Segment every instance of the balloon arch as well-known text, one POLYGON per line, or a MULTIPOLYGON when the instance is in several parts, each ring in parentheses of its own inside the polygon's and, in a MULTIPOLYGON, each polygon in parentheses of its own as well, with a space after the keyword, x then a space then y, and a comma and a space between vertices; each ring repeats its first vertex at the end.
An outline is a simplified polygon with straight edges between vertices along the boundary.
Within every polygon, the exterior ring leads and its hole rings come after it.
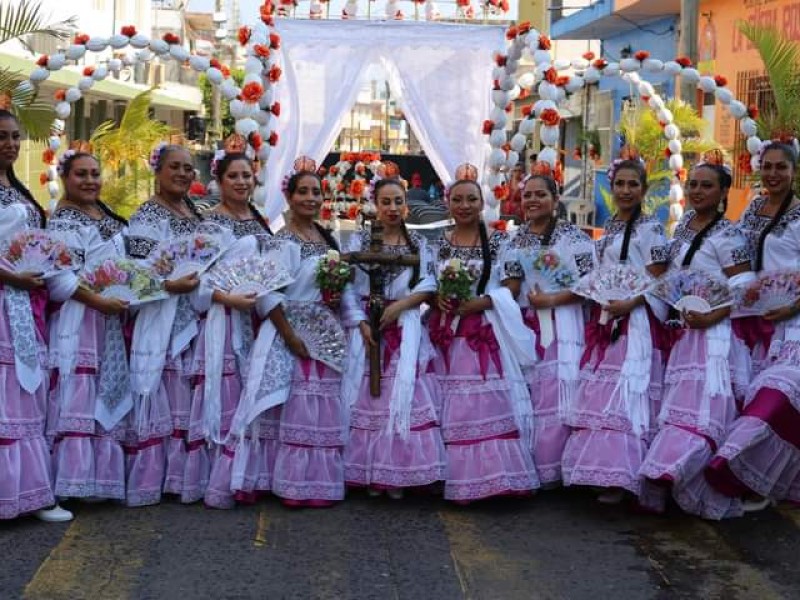
MULTIPOLYGON (((550 39, 525 22, 508 28, 506 53, 496 52, 491 94, 494 107, 482 126, 491 146, 486 174, 483 181, 489 206, 495 209, 507 192, 508 172, 517 164, 528 139, 539 125, 539 138, 543 146, 537 157, 555 168, 558 158, 560 110, 568 95, 605 77, 620 77, 630 83, 642 100, 655 112, 668 144, 668 165, 673 174, 669 195, 671 220, 681 217, 683 193, 680 182, 684 166, 680 131, 663 99, 639 73, 664 73, 694 84, 705 93, 714 95, 737 121, 746 140, 752 171, 759 170, 758 154, 764 142, 758 137, 754 111, 735 98, 723 76, 702 76, 685 57, 665 62, 651 57, 647 51, 639 51, 632 57, 613 62, 588 53, 574 60, 552 59, 550 39), (535 92, 539 97, 509 139, 507 125, 514 101, 523 91, 535 92), (533 71, 516 77, 523 55, 529 56, 534 65, 533 71)), ((50 56, 42 55, 29 78, 19 84, 19 91, 28 92, 71 61, 81 60, 87 52, 97 53, 109 48, 120 50, 130 47, 136 51, 122 59, 113 58, 105 65, 85 67, 78 85, 56 92, 54 109, 56 114, 44 159, 48 166, 45 181, 52 201, 58 197, 56 158, 65 124, 74 103, 97 82, 126 66, 148 62, 157 57, 174 59, 205 75, 229 102, 236 132, 246 139, 250 152, 260 160, 263 182, 272 147, 279 143, 273 121, 280 116, 280 104, 273 101, 273 88, 282 76, 277 54, 282 41, 275 27, 275 6, 268 0, 260 9, 261 21, 254 27, 243 26, 238 31, 239 42, 246 48, 245 75, 241 88, 234 82, 228 68, 216 59, 197 55, 186 50, 175 33, 167 33, 160 39, 151 39, 137 32, 134 26, 126 26, 109 38, 78 34, 68 48, 50 56)), ((256 190, 256 204, 264 206, 266 192, 263 186, 256 190)))

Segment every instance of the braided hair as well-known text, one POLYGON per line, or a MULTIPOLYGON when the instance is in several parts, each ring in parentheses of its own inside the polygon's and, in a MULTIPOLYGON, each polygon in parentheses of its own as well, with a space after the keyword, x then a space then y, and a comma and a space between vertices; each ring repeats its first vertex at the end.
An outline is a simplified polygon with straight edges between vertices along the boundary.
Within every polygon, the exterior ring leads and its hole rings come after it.
MULTIPOLYGON (((647 188, 647 175, 645 167, 641 161, 632 159, 615 162, 611 182, 612 191, 617 176, 621 170, 630 170, 635 171, 645 192, 647 188)), ((625 227, 621 251, 619 259, 621 263, 628 259, 630 242, 634 229, 635 224, 641 215, 642 211, 641 203, 634 208, 633 212, 627 222, 625 227)))
MULTIPOLYGON (((717 212, 712 221, 696 234, 689 247, 682 261, 682 266, 686 267, 690 265, 691 261, 705 239, 718 222, 722 220, 727 210, 727 192, 723 198, 722 206, 722 210, 717 212)), ((724 190, 730 189, 732 182, 732 178, 729 172, 720 165, 709 163, 701 163, 694 168, 697 169, 704 168, 714 171, 717 175, 720 188, 724 190)))
MULTIPOLYGON (((405 204, 406 189, 401 179, 395 178, 384 178, 375 182, 372 191, 372 201, 377 205, 377 197, 380 190, 389 185, 395 185, 401 188, 403 192, 403 198, 405 204)), ((408 246, 412 254, 419 254, 419 246, 408 230, 404 219, 401 219, 401 230, 408 246)), ((416 265, 412 267, 412 273, 411 280, 409 284, 409 288, 413 289, 420 280, 420 266, 416 265)))
MULTIPOLYGON (((477 296, 483 295, 491 274, 491 248, 490 250, 488 231, 482 218, 479 222, 479 232, 482 254, 482 269, 477 288, 477 296)), ((447 188, 447 192, 448 200, 451 191, 461 184, 471 184, 476 188, 478 196, 483 204, 483 197, 481 187, 475 179, 458 179, 447 188)))
MULTIPOLYGON (((523 191, 525 186, 531 181, 535 180, 539 180, 544 182, 555 203, 558 202, 558 185, 552 177, 542 174, 535 174, 527 176, 520 185, 523 191)), ((558 224, 558 217, 551 215, 548 226, 543 235, 541 245, 546 248, 551 245, 553 235, 558 224)))
MULTIPOLYGON (((781 220, 787 211, 794 197, 794 189, 789 189, 778 210, 767 225, 760 234, 757 243, 754 269, 757 273, 763 269, 763 256, 766 239, 769 234, 781 220)), ((791 163, 796 172, 797 166, 797 155, 792 147, 787 144, 773 141, 763 146, 761 154, 762 158, 770 150, 780 150, 791 163)))
MULTIPOLYGON (((18 191, 22 196, 31 203, 38 213, 40 222, 40 227, 43 228, 46 226, 46 213, 39 203, 35 199, 27 187, 17 178, 12 165, 9 165, 6 173, 11 187, 18 191)), ((11 119, 19 126, 19 119, 11 112, 4 109, 0 109, 0 120, 11 119)))

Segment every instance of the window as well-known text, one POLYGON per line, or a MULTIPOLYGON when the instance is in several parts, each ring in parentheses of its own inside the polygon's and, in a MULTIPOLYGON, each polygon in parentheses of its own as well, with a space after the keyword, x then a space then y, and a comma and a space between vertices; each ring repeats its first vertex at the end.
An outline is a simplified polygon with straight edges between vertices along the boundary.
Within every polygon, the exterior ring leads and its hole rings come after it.
MULTIPOLYGON (((761 114, 775 110, 775 100, 768 77, 763 71, 740 71, 737 75, 736 97, 740 99, 746 106, 755 105, 761 114)), ((747 175, 738 165, 738 158, 746 153, 746 139, 737 131, 734 146, 734 187, 741 188, 745 187, 747 175)))

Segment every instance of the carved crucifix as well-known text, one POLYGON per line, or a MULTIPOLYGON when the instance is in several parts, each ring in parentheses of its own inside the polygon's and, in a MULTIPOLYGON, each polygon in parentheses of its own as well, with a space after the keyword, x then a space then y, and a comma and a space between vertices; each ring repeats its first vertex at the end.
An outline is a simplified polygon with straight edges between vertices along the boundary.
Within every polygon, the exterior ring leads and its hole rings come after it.
POLYGON ((370 375, 370 392, 373 397, 379 397, 381 393, 381 351, 380 323, 385 305, 385 266, 419 266, 420 258, 418 254, 409 254, 399 255, 383 252, 383 225, 378 220, 370 220, 371 230, 370 243, 368 251, 355 252, 344 255, 343 258, 352 265, 358 266, 368 274, 370 291, 368 304, 369 310, 369 322, 375 346, 371 347, 369 353, 370 375))

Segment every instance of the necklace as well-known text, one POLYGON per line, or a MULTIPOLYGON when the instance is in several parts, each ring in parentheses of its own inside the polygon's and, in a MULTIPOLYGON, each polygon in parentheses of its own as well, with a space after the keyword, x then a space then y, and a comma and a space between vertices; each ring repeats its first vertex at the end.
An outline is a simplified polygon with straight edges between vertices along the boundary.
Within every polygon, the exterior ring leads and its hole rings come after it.
POLYGON ((156 203, 183 220, 190 219, 188 220, 194 219, 194 215, 189 212, 182 199, 177 207, 174 203, 165 200, 157 195, 154 198, 156 203))
POLYGON ((480 232, 475 232, 471 242, 468 244, 459 243, 457 240, 457 231, 454 229, 451 233, 450 239, 450 243, 455 246, 470 247, 474 247, 478 245, 479 240, 480 232))
POLYGON ((295 220, 292 220, 290 229, 295 235, 303 241, 309 243, 324 243, 313 221, 307 228, 305 232, 303 232, 295 220))

